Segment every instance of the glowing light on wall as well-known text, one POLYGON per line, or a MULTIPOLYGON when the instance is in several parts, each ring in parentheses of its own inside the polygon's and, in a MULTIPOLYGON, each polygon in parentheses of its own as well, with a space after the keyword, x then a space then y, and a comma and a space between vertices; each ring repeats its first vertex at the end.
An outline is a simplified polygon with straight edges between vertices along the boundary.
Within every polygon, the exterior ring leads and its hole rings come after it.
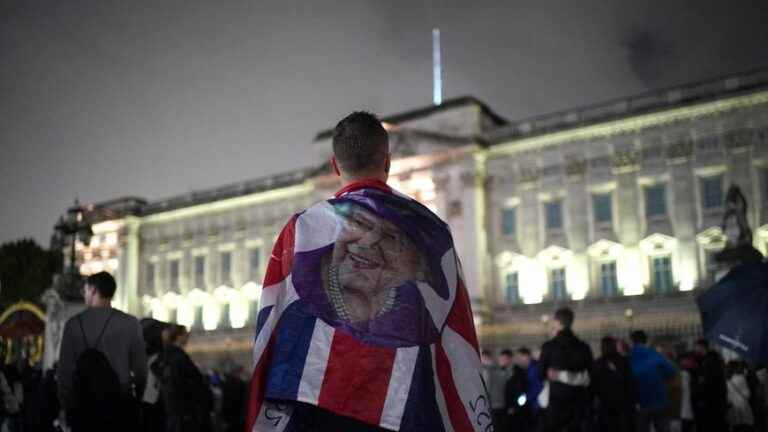
POLYGON ((104 270, 104 266, 102 262, 100 261, 92 261, 88 264, 90 264, 90 268, 89 270, 91 274, 100 272, 104 270))
POLYGON ((162 321, 169 321, 168 311, 166 307, 165 307, 160 299, 156 298, 152 298, 150 301, 150 306, 151 314, 152 318, 162 321))
POLYGON ((229 297, 231 289, 228 287, 224 285, 223 285, 216 288, 213 293, 214 298, 218 301, 222 303, 225 303, 229 301, 229 297))
POLYGON ((100 243, 100 236, 96 235, 94 235, 91 239, 90 243, 90 247, 92 248, 96 248, 99 247, 100 243))
MULTIPOLYGON (((241 328, 245 326, 248 316, 248 300, 245 293, 223 285, 214 290, 213 297, 222 305, 227 304, 229 307, 228 317, 232 328, 241 328)), ((260 295, 260 286, 250 283, 254 286, 248 286, 248 291, 249 295, 254 296, 260 295)), ((247 288, 244 286, 243 291, 247 288)))
POLYGON ((199 289, 195 288, 189 292, 187 296, 187 300, 194 306, 198 306, 203 305, 209 300, 210 296, 209 294, 199 289))
POLYGON ((194 305, 190 302, 184 298, 180 298, 177 304, 176 309, 176 320, 178 324, 186 326, 187 328, 191 328, 194 322, 194 305))
POLYGON ((118 259, 114 258, 107 260, 107 267, 109 271, 113 271, 119 268, 119 263, 118 259))
MULTIPOLYGON (((546 291, 547 284, 545 268, 537 259, 532 259, 520 254, 505 251, 496 258, 496 263, 500 270, 502 276, 509 272, 513 271, 518 273, 519 283, 519 294, 524 304, 534 304, 542 302, 546 291)), ((503 280, 500 285, 503 286, 503 280)))
POLYGON ((181 296, 173 292, 166 292, 162 297, 162 302, 167 308, 174 309, 178 306, 181 296))
POLYGON ((215 330, 219 323, 221 310, 220 305, 216 302, 209 301, 203 304, 203 328, 206 330, 215 330))
POLYGON ((393 175, 387 183, 394 189, 414 198, 434 212, 436 211, 436 207, 434 201, 437 197, 434 182, 431 176, 428 172, 413 172, 408 179, 400 180, 393 175))
POLYGON ((246 283, 241 289, 242 292, 245 298, 250 301, 259 301, 261 295, 262 289, 261 285, 251 281, 246 283))
POLYGON ((113 246, 117 244, 117 233, 113 232, 109 233, 106 233, 105 240, 108 245, 113 246))
POLYGON ((238 301, 234 301, 229 303, 229 314, 230 324, 232 328, 241 328, 245 326, 248 316, 248 304, 247 300, 241 299, 238 301))
POLYGON ((636 295, 640 295, 644 293, 644 286, 647 279, 647 273, 643 264, 643 260, 641 256, 640 251, 636 246, 632 248, 626 248, 618 262, 618 266, 617 270, 619 278, 619 283, 623 288, 623 294, 629 296, 636 295))

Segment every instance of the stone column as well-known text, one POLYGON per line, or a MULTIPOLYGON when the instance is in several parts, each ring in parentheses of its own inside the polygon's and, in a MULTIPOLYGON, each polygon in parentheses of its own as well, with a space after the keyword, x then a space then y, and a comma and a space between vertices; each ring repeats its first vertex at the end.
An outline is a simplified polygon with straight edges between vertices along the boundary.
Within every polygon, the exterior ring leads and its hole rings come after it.
POLYGON ((671 181, 669 188, 674 205, 670 210, 674 235, 677 240, 676 256, 673 262, 673 270, 675 277, 679 284, 679 289, 684 291, 692 289, 701 279, 698 274, 698 245, 696 239, 696 209, 699 204, 695 200, 695 188, 699 187, 692 170, 691 162, 692 150, 692 143, 688 138, 678 142, 670 144, 667 148, 667 163, 670 167, 671 181))
POLYGON ((617 264, 618 281, 625 294, 638 294, 643 292, 644 265, 638 244, 642 237, 641 210, 639 205, 640 200, 637 176, 639 170, 638 155, 634 148, 615 152, 613 160, 613 172, 617 183, 616 202, 618 219, 616 225, 618 241, 625 247, 623 255, 617 264))
POLYGON ((571 159, 566 164, 567 188, 567 231, 568 245, 573 254, 572 261, 567 269, 567 284, 569 292, 577 299, 587 295, 590 289, 589 270, 589 264, 587 252, 588 242, 588 205, 591 205, 591 200, 587 191, 585 179, 586 161, 578 159, 571 159))

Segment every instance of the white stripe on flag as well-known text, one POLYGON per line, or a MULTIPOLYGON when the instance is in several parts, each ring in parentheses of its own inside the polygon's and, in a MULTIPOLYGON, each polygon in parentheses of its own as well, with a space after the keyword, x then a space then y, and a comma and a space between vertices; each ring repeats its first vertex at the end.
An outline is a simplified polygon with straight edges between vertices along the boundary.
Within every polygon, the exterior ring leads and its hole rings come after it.
POLYGON ((298 299, 298 295, 293 287, 291 274, 290 274, 281 282, 263 289, 261 299, 262 302, 260 312, 266 307, 273 305, 274 306, 254 343, 252 369, 257 365, 282 314, 288 306, 298 299))
POLYGON ((388 387, 385 403, 383 408, 380 422, 380 426, 394 430, 399 430, 402 418, 412 382, 413 375, 419 352, 419 346, 403 348, 397 349, 388 387))
POLYGON ((448 326, 443 329, 442 338, 442 345, 450 363, 450 368, 455 386, 460 398, 464 402, 464 407, 471 422, 477 431, 483 431, 491 422, 489 402, 487 398, 481 375, 481 364, 477 353, 470 343, 448 326))
POLYGON ((442 390, 441 383, 437 374, 436 359, 436 344, 430 345, 431 353, 432 366, 434 377, 434 386, 435 388, 437 405, 441 415, 441 420, 444 426, 445 432, 452 432, 454 431, 452 422, 451 422, 446 403, 442 390))
POLYGON ((322 319, 316 319, 315 324, 298 391, 297 398, 300 401, 312 404, 317 405, 327 365, 333 338, 335 332, 334 328, 325 323, 322 319))
POLYGON ((336 213, 332 205, 325 200, 311 207, 299 216, 296 222, 295 229, 295 253, 315 250, 333 243, 336 239, 340 230, 340 218, 336 213))

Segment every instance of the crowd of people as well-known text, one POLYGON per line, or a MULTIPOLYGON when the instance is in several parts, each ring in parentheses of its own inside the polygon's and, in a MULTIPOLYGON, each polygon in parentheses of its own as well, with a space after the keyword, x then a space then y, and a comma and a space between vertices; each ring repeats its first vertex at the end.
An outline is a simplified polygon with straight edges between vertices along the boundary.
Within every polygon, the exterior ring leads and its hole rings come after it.
POLYGON ((482 352, 483 373, 486 384, 496 432, 525 431, 668 432, 673 431, 690 432, 765 431, 768 412, 768 374, 765 367, 753 367, 740 360, 724 361, 723 357, 703 339, 697 341, 690 351, 669 349, 664 345, 650 345, 651 341, 643 330, 636 330, 631 333, 629 342, 609 336, 602 337, 599 357, 593 360, 592 349, 573 333, 574 313, 565 307, 556 312, 550 326, 550 339, 536 352, 524 346, 515 350, 503 349, 495 356, 489 349, 482 352))
POLYGON ((139 320, 108 306, 116 288, 114 278, 106 272, 90 275, 86 280, 84 292, 86 310, 71 319, 65 327, 59 362, 44 374, 39 365, 31 365, 24 358, 0 369, 0 432, 74 432, 95 430, 165 432, 243 432, 248 388, 244 368, 231 361, 224 361, 217 369, 201 369, 184 350, 190 334, 184 326, 148 319, 139 320))

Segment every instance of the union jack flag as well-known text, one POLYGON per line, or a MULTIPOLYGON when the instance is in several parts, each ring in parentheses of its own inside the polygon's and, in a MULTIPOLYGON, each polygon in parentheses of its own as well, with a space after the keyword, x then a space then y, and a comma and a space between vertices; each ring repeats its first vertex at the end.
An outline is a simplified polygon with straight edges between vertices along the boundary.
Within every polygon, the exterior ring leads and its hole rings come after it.
POLYGON ((334 198, 319 203, 291 218, 277 238, 266 272, 257 320, 247 421, 248 431, 291 432, 295 402, 308 404, 388 430, 417 431, 489 431, 493 429, 480 368, 478 345, 469 299, 448 226, 418 202, 390 189, 383 183, 364 182, 342 190, 334 198))

